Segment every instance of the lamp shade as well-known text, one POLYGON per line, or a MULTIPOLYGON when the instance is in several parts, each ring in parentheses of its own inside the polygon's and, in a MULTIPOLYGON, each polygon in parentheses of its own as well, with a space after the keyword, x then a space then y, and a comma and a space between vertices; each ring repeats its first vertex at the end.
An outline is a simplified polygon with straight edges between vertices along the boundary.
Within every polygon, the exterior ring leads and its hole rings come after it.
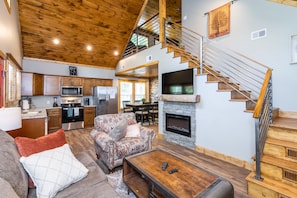
POLYGON ((0 108, 0 129, 2 129, 4 131, 8 131, 17 129, 22 127, 21 109, 20 107, 12 107, 8 108, 0 108))

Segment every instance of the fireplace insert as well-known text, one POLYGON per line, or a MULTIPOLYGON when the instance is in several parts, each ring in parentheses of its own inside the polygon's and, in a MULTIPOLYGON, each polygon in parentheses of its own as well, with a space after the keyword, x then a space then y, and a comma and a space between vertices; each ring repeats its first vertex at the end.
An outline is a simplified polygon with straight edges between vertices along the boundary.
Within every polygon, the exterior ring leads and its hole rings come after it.
POLYGON ((175 133, 189 137, 191 137, 191 117, 189 116, 173 114, 166 113, 166 131, 174 132, 175 133))

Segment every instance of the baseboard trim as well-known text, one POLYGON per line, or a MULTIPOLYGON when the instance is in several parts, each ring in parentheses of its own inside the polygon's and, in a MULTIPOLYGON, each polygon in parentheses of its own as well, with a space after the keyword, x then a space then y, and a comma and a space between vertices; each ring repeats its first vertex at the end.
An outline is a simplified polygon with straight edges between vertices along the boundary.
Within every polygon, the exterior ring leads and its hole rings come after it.
POLYGON ((252 163, 242 160, 220 153, 196 145, 195 148, 196 151, 204 154, 215 158, 223 161, 228 162, 239 167, 241 167, 251 171, 253 170, 253 163, 252 163))

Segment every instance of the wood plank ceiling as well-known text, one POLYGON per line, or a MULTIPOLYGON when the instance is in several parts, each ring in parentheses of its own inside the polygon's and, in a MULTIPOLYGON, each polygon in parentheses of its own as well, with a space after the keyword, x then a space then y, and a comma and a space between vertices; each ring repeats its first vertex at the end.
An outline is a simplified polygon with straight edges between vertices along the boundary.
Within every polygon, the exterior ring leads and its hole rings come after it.
MULTIPOLYGON (((23 54, 25 58, 30 58, 48 60, 73 64, 91 66, 114 69, 119 61, 133 30, 137 25, 141 24, 157 13, 159 12, 159 0, 67 0, 19 0, 18 3, 22 40, 23 54), (56 38, 60 40, 60 44, 57 45, 52 42, 56 38), (118 57, 113 55, 116 49, 119 53, 118 57), (91 52, 86 49, 87 45, 92 47, 91 52)), ((181 0, 167 0, 167 16, 171 18, 174 22, 180 21, 181 0)))
POLYGON ((19 14, 22 39, 23 53, 24 57, 41 59, 101 67, 114 69, 117 63, 120 59, 132 31, 135 27, 138 21, 138 17, 147 2, 146 0, 58 0, 19 0, 19 14), (59 46, 53 43, 53 38, 58 38, 60 42, 59 46), (118 57, 113 54, 116 49, 119 53, 118 57), (86 50, 87 45, 92 47, 91 51, 86 50))
POLYGON ((287 5, 292 6, 296 6, 297 8, 297 0, 267 0, 269 1, 278 3, 287 5))

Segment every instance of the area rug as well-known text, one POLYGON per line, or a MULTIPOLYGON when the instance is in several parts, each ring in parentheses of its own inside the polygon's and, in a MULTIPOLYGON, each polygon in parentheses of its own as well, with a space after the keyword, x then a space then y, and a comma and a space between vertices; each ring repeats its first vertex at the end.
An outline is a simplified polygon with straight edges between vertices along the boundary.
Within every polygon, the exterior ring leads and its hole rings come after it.
POLYGON ((118 170, 112 173, 107 175, 108 181, 109 183, 115 190, 119 195, 122 198, 136 198, 136 196, 130 191, 129 195, 128 192, 128 188, 123 181, 122 176, 122 169, 120 170, 118 170))

